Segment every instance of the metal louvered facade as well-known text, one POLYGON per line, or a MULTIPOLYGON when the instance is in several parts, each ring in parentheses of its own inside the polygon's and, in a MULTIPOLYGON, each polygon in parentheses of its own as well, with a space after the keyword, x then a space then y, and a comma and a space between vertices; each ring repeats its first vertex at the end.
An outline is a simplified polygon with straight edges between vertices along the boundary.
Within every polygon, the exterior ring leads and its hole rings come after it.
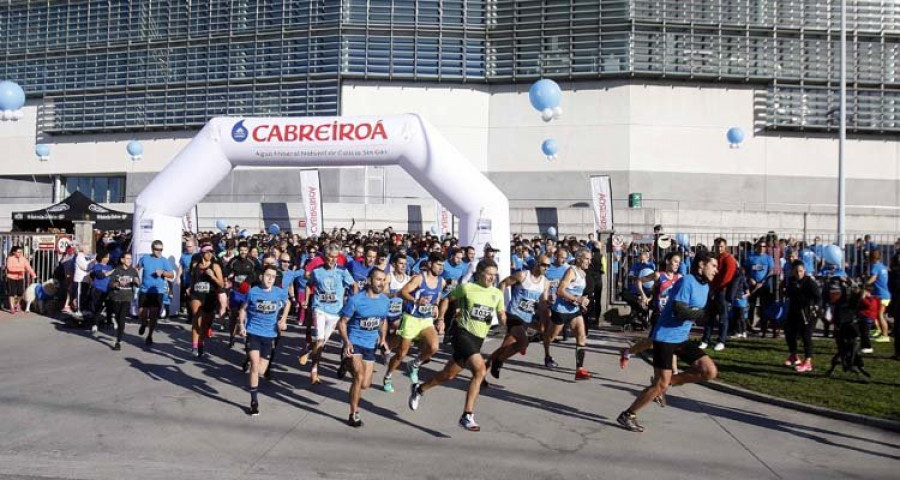
MULTIPOLYGON (((775 0, 200 0, 8 0, 0 1, 0 76, 20 82, 31 98, 43 98, 39 127, 49 134, 196 129, 216 115, 335 115, 340 113, 340 85, 343 78, 461 83, 527 83, 543 76, 568 81, 615 78, 645 78, 676 82, 735 82, 761 85, 759 121, 766 129, 835 130, 839 57, 839 1, 775 0)), ((896 1, 848 1, 849 130, 857 132, 900 132, 900 6, 896 1)))

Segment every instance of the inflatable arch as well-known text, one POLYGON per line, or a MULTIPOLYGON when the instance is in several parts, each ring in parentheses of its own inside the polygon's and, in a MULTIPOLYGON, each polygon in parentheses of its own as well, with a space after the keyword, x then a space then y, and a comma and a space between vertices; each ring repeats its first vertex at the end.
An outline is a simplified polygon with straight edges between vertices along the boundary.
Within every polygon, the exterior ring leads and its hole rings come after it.
POLYGON ((135 200, 133 252, 136 256, 150 252, 150 245, 156 238, 164 242, 164 256, 174 259, 180 258, 182 217, 197 204, 237 166, 292 166, 301 167, 399 165, 459 219, 460 244, 476 246, 479 256, 487 242, 501 251, 498 256, 501 276, 509 275, 508 248, 510 240, 509 203, 505 195, 426 121, 416 114, 386 116, 277 118, 213 118, 150 183, 135 200))

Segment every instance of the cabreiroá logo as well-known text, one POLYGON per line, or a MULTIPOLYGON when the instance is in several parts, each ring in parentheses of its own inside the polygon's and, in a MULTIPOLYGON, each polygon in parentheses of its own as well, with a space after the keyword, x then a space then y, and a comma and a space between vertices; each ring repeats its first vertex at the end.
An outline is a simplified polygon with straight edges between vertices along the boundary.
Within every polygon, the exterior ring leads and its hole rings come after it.
POLYGON ((243 126, 244 120, 241 120, 234 125, 231 134, 233 139, 238 143, 243 142, 248 138, 249 134, 248 130, 243 126))

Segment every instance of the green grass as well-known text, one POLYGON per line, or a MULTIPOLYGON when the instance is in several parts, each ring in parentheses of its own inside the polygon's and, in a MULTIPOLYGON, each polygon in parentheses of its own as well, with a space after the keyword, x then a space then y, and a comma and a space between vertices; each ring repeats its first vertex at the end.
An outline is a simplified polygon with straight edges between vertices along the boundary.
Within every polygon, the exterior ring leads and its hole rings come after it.
POLYGON ((844 371, 838 366, 831 377, 825 376, 837 347, 832 339, 814 339, 814 372, 800 374, 781 364, 787 355, 787 347, 783 338, 769 339, 730 340, 726 349, 716 353, 710 347, 707 351, 719 367, 719 381, 765 394, 842 411, 896 420, 900 420, 900 362, 889 358, 893 353, 893 343, 873 343, 874 354, 864 355, 865 368, 872 376, 867 383, 863 383, 863 376, 844 371))

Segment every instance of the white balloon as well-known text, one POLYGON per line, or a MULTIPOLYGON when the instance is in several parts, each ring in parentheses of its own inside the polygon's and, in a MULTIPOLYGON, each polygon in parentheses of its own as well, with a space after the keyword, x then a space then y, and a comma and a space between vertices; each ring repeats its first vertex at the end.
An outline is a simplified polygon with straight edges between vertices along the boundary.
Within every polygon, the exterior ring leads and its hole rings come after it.
POLYGON ((559 106, 552 108, 553 113, 553 117, 556 119, 560 118, 563 112, 562 108, 559 106))
POLYGON ((541 113, 541 117, 544 122, 548 122, 552 120, 553 118, 553 110, 550 108, 545 108, 541 113))

